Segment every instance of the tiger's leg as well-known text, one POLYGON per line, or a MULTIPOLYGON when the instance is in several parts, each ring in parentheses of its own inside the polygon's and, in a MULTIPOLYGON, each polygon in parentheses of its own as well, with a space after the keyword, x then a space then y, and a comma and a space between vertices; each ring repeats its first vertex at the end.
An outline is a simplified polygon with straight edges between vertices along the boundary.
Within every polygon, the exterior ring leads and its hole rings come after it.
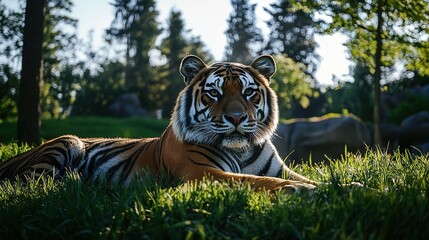
POLYGON ((284 191, 287 193, 294 193, 300 190, 313 190, 317 186, 298 181, 282 179, 281 178, 264 176, 259 176, 248 174, 243 174, 227 172, 217 169, 200 166, 197 170, 196 167, 193 172, 186 175, 186 180, 191 181, 201 181, 206 175, 214 180, 225 181, 231 180, 239 182, 248 183, 250 187, 256 190, 269 190, 267 191, 280 190, 284 191))
POLYGON ((60 178, 64 176, 67 170, 73 170, 77 168, 79 163, 84 156, 85 146, 83 142, 78 137, 70 135, 65 135, 49 141, 31 150, 14 157, 0 164, 0 180, 5 179, 9 179, 13 180, 17 176, 24 180, 29 177, 34 178, 39 176, 43 173, 51 175, 55 178, 60 178))

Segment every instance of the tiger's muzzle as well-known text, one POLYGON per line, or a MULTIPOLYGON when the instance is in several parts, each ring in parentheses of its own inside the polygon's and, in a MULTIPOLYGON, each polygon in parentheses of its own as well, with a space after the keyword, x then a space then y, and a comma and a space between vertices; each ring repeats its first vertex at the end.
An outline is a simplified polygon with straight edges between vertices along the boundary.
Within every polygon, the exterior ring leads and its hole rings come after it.
POLYGON ((231 112, 233 113, 225 114, 225 119, 229 122, 237 126, 241 123, 247 119, 247 113, 241 112, 231 112))

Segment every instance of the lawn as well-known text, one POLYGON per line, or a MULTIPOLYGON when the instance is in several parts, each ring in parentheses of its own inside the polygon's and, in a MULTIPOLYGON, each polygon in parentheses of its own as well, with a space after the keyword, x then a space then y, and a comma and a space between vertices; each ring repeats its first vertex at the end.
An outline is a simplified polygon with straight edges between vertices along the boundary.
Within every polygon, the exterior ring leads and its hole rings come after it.
MULTIPOLYGON (((218 183, 207 180, 198 185, 181 184, 177 182, 156 181, 149 175, 136 179, 130 187, 126 188, 120 186, 82 181, 76 174, 71 174, 62 182, 53 181, 48 177, 32 180, 27 184, 4 182, 0 183, 0 239, 20 238, 25 239, 144 239, 148 238, 185 239, 366 239, 424 239, 429 237, 429 156, 415 156, 405 153, 388 153, 378 150, 369 150, 361 155, 351 155, 328 164, 316 165, 300 165, 292 167, 297 171, 313 179, 333 183, 311 193, 303 192, 292 195, 286 195, 282 192, 270 193, 252 191, 248 186, 235 183, 218 183), (339 182, 344 182, 358 181, 364 184, 365 188, 338 187, 339 182)), ((0 162, 29 148, 11 143, 0 145, 0 162)))
MULTIPOLYGON (((169 121, 165 119, 163 120, 157 120, 149 118, 135 117, 137 118, 122 118, 94 117, 74 117, 63 120, 59 119, 47 119, 42 121, 41 134, 42 138, 47 140, 66 134, 73 134, 82 137, 126 137, 131 138, 154 137, 158 137, 168 125, 169 121)), ((0 142, 10 142, 16 139, 16 124, 17 126, 16 120, 11 120, 0 123, 0 142)))

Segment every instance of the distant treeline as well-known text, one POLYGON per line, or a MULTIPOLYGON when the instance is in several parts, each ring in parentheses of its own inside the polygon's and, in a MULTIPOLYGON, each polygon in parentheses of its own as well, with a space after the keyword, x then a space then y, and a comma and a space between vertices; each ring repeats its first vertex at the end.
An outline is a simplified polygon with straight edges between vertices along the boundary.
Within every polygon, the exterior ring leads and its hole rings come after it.
MULTIPOLYGON (((231 0, 233 9, 227 20, 228 28, 225 32, 227 43, 223 60, 248 63, 259 54, 272 54, 276 57, 278 69, 272 84, 278 94, 282 117, 305 117, 325 114, 330 112, 353 113, 366 121, 372 121, 374 98, 371 94, 379 73, 383 92, 392 93, 411 86, 422 86, 429 83, 428 74, 429 45, 428 40, 428 2, 423 0, 415 1, 406 6, 399 0, 367 1, 313 1, 307 4, 300 1, 277 0, 264 10, 271 16, 266 23, 270 31, 268 36, 263 36, 255 21, 255 5, 246 0, 231 0), (353 81, 345 82, 333 75, 334 86, 320 86, 313 78, 320 59, 316 51, 315 34, 329 34, 340 31, 349 37, 346 43, 351 59, 355 64, 350 71, 353 81), (381 55, 378 61, 376 56, 379 51, 381 55)), ((162 112, 163 117, 168 118, 176 97, 184 83, 178 70, 181 59, 188 54, 195 54, 210 64, 214 58, 199 36, 195 36, 186 26, 180 10, 172 9, 164 27, 157 20, 159 14, 155 0, 116 0, 112 2, 115 10, 115 18, 105 32, 105 44, 99 48, 94 48, 92 34, 84 39, 79 39, 76 34, 78 21, 70 16, 73 0, 46 0, 45 7, 43 45, 43 84, 41 90, 41 107, 44 118, 63 118, 72 115, 108 115, 110 106, 117 97, 125 93, 136 93, 142 107, 149 113, 162 112)), ((19 1, 19 9, 12 9, 0 1, 0 119, 15 118, 17 113, 22 52, 25 9, 25 1, 19 1)), ((410 111, 402 112, 395 107, 382 112, 386 116, 395 118, 396 123, 410 111)), ((427 101, 410 97, 410 101, 427 101)))

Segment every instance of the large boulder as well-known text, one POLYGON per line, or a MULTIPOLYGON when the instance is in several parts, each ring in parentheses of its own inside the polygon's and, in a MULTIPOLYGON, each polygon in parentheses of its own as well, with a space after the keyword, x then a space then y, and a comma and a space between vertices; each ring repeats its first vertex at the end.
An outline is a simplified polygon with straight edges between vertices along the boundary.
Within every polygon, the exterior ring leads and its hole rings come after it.
POLYGON ((140 104, 139 97, 134 93, 125 93, 123 94, 118 96, 112 104, 108 107, 108 111, 110 115, 117 117, 124 117, 145 116, 150 116, 150 115, 147 111, 142 108, 140 104))
POLYGON ((382 125, 382 129, 381 127, 384 142, 389 143, 389 145, 393 145, 394 147, 399 146, 400 150, 404 151, 406 150, 410 150, 415 153, 421 153, 425 154, 429 152, 429 111, 422 111, 418 113, 410 116, 409 116, 403 120, 400 126, 382 125))
POLYGON ((327 157, 331 159, 337 159, 347 150, 348 152, 365 151, 367 145, 371 145, 371 136, 370 132, 363 122, 358 117, 351 115, 346 116, 323 117, 304 119, 293 119, 280 124, 273 142, 282 158, 287 158, 288 162, 300 163, 307 161, 311 158, 313 163, 318 163, 327 160, 327 157))

